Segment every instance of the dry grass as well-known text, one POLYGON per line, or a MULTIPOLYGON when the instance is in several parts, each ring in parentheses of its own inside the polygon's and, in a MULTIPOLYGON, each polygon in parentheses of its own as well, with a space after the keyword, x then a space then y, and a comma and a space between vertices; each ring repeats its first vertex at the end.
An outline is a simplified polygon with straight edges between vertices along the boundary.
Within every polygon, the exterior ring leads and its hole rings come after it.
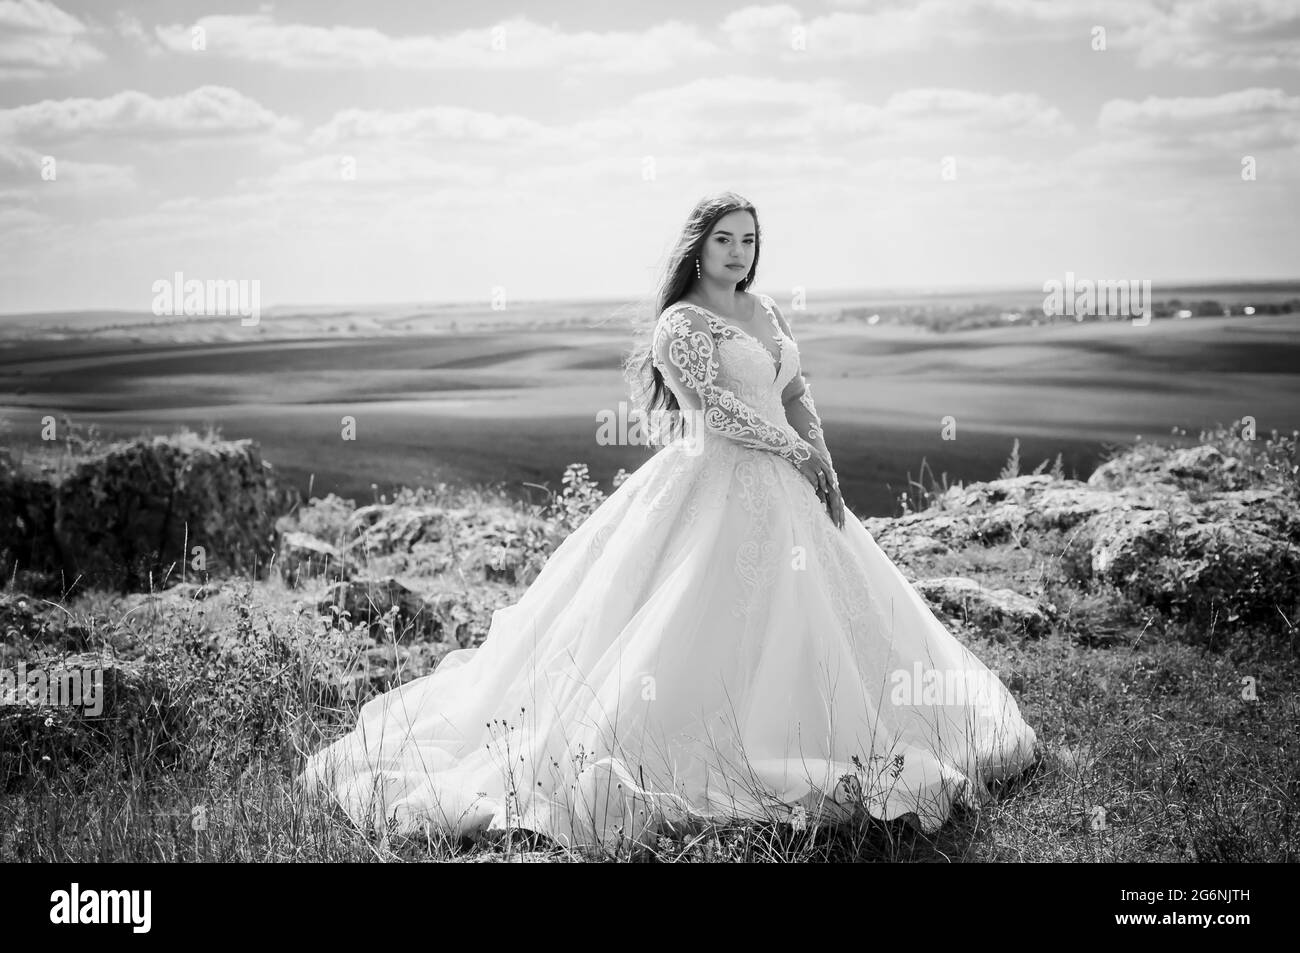
MULTIPOLYGON (((955 633, 1010 685, 1040 742, 1040 760, 981 812, 960 811, 932 837, 900 821, 884 823, 868 817, 834 827, 749 822, 714 826, 645 846, 626 841, 599 851, 566 851, 523 830, 475 842, 426 837, 366 836, 341 812, 304 801, 291 782, 305 755, 353 723, 366 696, 348 698, 342 688, 374 648, 364 627, 335 627, 294 607, 297 595, 275 584, 243 583, 208 599, 149 600, 130 609, 120 597, 91 592, 62 608, 91 633, 91 648, 133 660, 167 689, 136 730, 93 731, 59 747, 28 746, 5 767, 0 805, 0 859, 51 862, 128 861, 566 861, 596 859, 675 862, 795 861, 1295 861, 1295 803, 1300 791, 1295 606, 1278 606, 1278 623, 1218 639, 1128 601, 1122 592, 1081 581, 1066 540, 1047 536, 937 557, 925 574, 969 574, 987 585, 1040 590, 1061 612, 1052 634, 1036 641, 953 622, 955 633)), ((567 532, 604 498, 589 482, 574 476, 546 510, 567 532)), ((481 490, 438 490, 449 506, 488 501, 481 490)), ((314 512, 321 535, 346 512, 314 512)), ((396 662, 389 685, 411 678, 396 662)), ((455 567, 444 579, 470 579, 455 567)))

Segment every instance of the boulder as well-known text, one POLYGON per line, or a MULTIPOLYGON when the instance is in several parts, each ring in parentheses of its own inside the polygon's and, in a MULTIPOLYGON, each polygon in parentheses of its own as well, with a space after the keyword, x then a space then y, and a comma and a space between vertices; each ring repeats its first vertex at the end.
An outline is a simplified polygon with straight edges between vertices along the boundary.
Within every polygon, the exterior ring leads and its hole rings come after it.
POLYGON ((1300 593, 1300 546, 1286 540, 1279 540, 1260 524, 1198 520, 1179 537, 1177 563, 1159 565, 1153 581, 1145 587, 1151 600, 1163 604, 1166 600, 1178 615, 1210 619, 1215 616, 1225 622, 1276 620, 1279 610, 1284 617, 1292 616, 1300 593))
POLYGON ((418 543, 435 544, 443 541, 448 529, 450 520, 462 519, 469 514, 449 510, 444 507, 427 503, 414 504, 373 504, 357 508, 349 518, 344 531, 348 549, 381 556, 399 552, 411 552, 418 543))
POLYGON ((24 472, 15 464, 8 451, 0 451, 0 561, 0 569, 7 580, 12 576, 35 577, 44 589, 55 590, 58 576, 63 564, 53 527, 56 478, 52 472, 24 472))
MULTIPOLYGON (((1092 519, 1086 527, 1086 534, 1091 540, 1091 568, 1094 575, 1116 583, 1133 582, 1154 563, 1163 557, 1173 555, 1169 512, 1161 510, 1131 510, 1117 509, 1092 519)), ((1192 517, 1184 515, 1180 524, 1185 528, 1193 522, 1192 517)))
POLYGON ((963 546, 978 535, 974 523, 968 514, 951 514, 946 512, 927 510, 899 518, 871 517, 862 521, 870 534, 884 551, 894 559, 907 559, 915 556, 944 553, 963 546))
POLYGON ((1089 485, 1105 489, 1121 490, 1134 487, 1145 487, 1163 492, 1169 490, 1242 489, 1249 479, 1246 468, 1237 457, 1225 457, 1216 447, 1209 445, 1173 449, 1151 445, 1138 452, 1127 453, 1101 464, 1088 478, 1089 485))
POLYGON ((369 629, 369 636, 379 642, 404 641, 458 641, 463 632, 462 625, 471 621, 449 593, 427 598, 391 576, 382 578, 345 580, 334 584, 316 604, 317 612, 333 614, 341 627, 345 619, 355 625, 366 625, 369 629))
POLYGON ((890 557, 903 563, 979 543, 1022 542, 1027 535, 1050 531, 1068 534, 1072 578, 1097 579, 1124 589, 1139 605, 1153 605, 1187 617, 1232 621, 1288 611, 1300 593, 1297 554, 1300 550, 1300 510, 1294 485, 1240 487, 1251 476, 1245 463, 1209 445, 1178 449, 1145 447, 1102 464, 1086 483, 1037 474, 949 488, 928 510, 901 518, 863 520, 871 534, 890 557))
POLYGON ((1124 504, 1115 494, 1075 480, 1056 479, 1046 475, 1028 475, 949 489, 941 498, 940 506, 949 515, 966 514, 975 539, 988 543, 1017 539, 1026 531, 1066 531, 1094 516, 1124 504))
POLYGON ((17 536, 4 540, 7 564, 40 572, 57 569, 66 586, 110 588, 124 592, 151 590, 180 575, 182 560, 193 572, 263 574, 272 553, 274 520, 297 503, 296 490, 280 487, 253 441, 213 441, 188 432, 174 436, 120 442, 72 464, 66 473, 12 473, 0 483, 0 525, 22 528, 17 536))
POLYGON ((1132 504, 1113 493, 1078 481, 1055 479, 1047 475, 1030 475, 951 488, 940 496, 931 509, 899 518, 870 518, 862 522, 891 557, 908 558, 961 548, 975 541, 984 545, 1020 541, 1027 532, 1068 531, 1101 513, 1132 504))
POLYGON ((1225 457, 1215 446, 1203 445, 1197 447, 1174 450, 1163 464, 1163 469, 1184 485, 1206 484, 1215 479, 1226 479, 1231 485, 1242 475, 1243 467, 1241 461, 1235 457, 1225 457))
POLYGON ((328 562, 330 577, 346 579, 357 573, 376 575, 396 573, 434 576, 454 566, 489 582, 526 583, 539 553, 548 554, 558 541, 553 524, 543 517, 506 506, 447 507, 430 502, 406 500, 365 505, 339 519, 337 526, 304 516, 301 522, 290 519, 280 521, 281 574, 294 586, 322 574, 328 562), (329 540, 301 532, 304 526, 314 526, 322 536, 330 526, 329 540))
POLYGON ((1300 504, 1273 488, 1252 488, 1221 493, 1198 504, 1196 508, 1201 519, 1210 522, 1232 522, 1256 526, 1256 531, 1300 543, 1300 504))
POLYGON ((281 577, 290 588, 298 587, 322 577, 345 578, 349 574, 345 559, 336 547, 307 533, 295 531, 281 533, 276 552, 276 559, 281 577))
POLYGON ((1096 577, 1126 589, 1139 603, 1153 605, 1187 617, 1207 617, 1217 610, 1224 621, 1248 620, 1288 610, 1300 592, 1300 547, 1286 534, 1287 518, 1277 507, 1279 501, 1258 497, 1252 505, 1243 501, 1215 499, 1180 509, 1117 511, 1097 517, 1085 527, 1091 542, 1091 570, 1096 577))
POLYGON ((966 577, 941 577, 916 581, 912 585, 935 607, 945 614, 967 621, 979 627, 1001 628, 1009 626, 1030 637, 1041 637, 1050 631, 1056 608, 1042 605, 1033 599, 1007 588, 989 589, 966 577))
POLYGON ((526 571, 537 553, 549 554, 558 541, 553 524, 541 516, 497 507, 475 509, 467 508, 446 511, 445 551, 449 560, 457 560, 466 570, 478 572, 486 582, 525 583, 529 581, 526 571))

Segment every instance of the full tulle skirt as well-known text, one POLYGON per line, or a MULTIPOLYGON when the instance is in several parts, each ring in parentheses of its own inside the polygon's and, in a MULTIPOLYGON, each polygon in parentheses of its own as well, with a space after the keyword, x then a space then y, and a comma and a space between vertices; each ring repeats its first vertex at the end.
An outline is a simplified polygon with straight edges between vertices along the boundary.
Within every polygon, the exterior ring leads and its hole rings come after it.
POLYGON ((909 816, 925 832, 940 828, 957 804, 977 809, 989 799, 988 782, 1021 772, 1034 757, 1035 737, 1003 683, 944 627, 855 516, 836 528, 809 482, 781 458, 706 433, 697 441, 678 441, 658 451, 620 486, 558 547, 518 602, 495 612, 483 644, 450 652, 434 672, 372 699, 361 708, 356 728, 311 756, 299 780, 309 792, 327 792, 359 825, 386 833, 434 829, 467 836, 508 828, 533 829, 568 847, 641 840, 715 821, 812 822, 909 816))

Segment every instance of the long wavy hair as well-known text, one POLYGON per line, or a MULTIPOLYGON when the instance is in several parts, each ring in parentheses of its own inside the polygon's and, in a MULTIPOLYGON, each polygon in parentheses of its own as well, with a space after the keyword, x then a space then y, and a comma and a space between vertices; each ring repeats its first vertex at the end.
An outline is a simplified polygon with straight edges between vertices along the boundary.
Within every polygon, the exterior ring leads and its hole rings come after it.
POLYGON ((634 409, 645 415, 646 421, 656 421, 667 415, 675 421, 669 432, 650 426, 651 445, 659 445, 670 432, 680 432, 681 418, 679 402, 653 361, 653 332, 664 310, 681 299, 697 281, 695 262, 716 222, 722 217, 736 210, 748 211, 753 217, 755 225, 754 257, 750 270, 736 286, 739 291, 747 290, 756 276, 761 250, 761 231, 757 211, 751 202, 735 192, 724 191, 700 200, 691 211, 668 258, 653 301, 653 314, 637 328, 633 347, 623 361, 623 373, 631 389, 634 409))

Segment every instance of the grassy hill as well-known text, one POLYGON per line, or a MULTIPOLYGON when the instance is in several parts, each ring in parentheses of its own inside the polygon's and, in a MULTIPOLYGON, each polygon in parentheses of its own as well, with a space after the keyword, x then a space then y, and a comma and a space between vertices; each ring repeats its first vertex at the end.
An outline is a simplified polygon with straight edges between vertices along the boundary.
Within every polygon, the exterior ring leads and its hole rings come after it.
MULTIPOLYGON (((1041 742, 1038 763, 979 814, 960 812, 936 836, 864 817, 841 827, 735 824, 645 847, 612 843, 606 855, 617 859, 676 861, 786 860, 1285 861, 1296 859, 1296 798, 1300 791, 1296 633, 1300 547, 1297 434, 1244 439, 1237 426, 1165 442, 1138 441, 1081 482, 1044 467, 1025 475, 1014 453, 995 482, 916 486, 905 516, 865 520, 874 537, 957 635, 1008 684, 1041 742)), ((9 703, 0 712, 0 859, 33 861, 322 860, 581 860, 598 854, 564 851, 519 833, 471 842, 363 837, 341 813, 304 803, 289 784, 304 755, 355 722, 357 708, 376 693, 431 671, 452 648, 479 644, 495 609, 514 602, 557 546, 605 497, 579 465, 546 500, 529 506, 496 491, 443 485, 399 492, 363 506, 330 494, 296 506, 276 524, 276 556, 264 574, 195 572, 179 563, 155 577, 153 591, 123 593, 76 586, 72 595, 44 597, 22 590, 14 574, 0 599, 0 667, 103 668, 107 708, 94 719, 66 709, 9 703)), ((87 445, 79 456, 86 466, 107 458, 106 449, 87 445)))

